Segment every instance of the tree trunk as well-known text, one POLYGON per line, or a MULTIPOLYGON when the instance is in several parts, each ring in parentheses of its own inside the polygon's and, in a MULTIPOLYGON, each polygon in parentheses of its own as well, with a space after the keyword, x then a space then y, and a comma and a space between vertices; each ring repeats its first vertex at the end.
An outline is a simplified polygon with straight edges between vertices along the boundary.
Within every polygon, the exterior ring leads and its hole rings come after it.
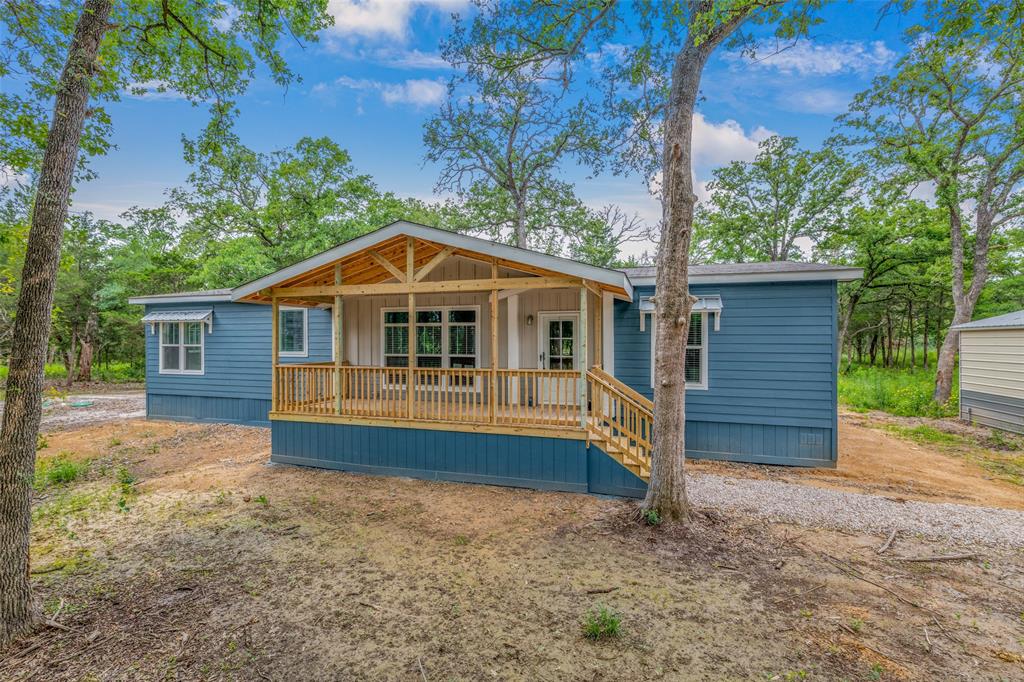
POLYGON ((692 182, 692 122, 702 71, 713 46, 695 46, 692 36, 687 36, 686 46, 675 58, 666 118, 663 157, 663 230, 658 252, 656 282, 657 315, 652 333, 656 334, 654 362, 658 379, 654 387, 654 442, 651 474, 643 508, 656 511, 665 520, 689 519, 690 511, 686 494, 685 463, 685 349, 693 300, 688 291, 688 267, 695 197, 692 182))
POLYGON ((910 365, 911 369, 916 368, 916 355, 914 327, 913 308, 912 300, 908 302, 908 332, 910 356, 910 365))
POLYGON ((528 248, 527 232, 526 225, 526 211, 527 213, 526 197, 516 198, 516 213, 515 236, 515 246, 523 249, 528 248))
POLYGON ((74 382, 76 367, 76 360, 78 355, 77 340, 77 333, 72 331, 70 335, 70 341, 68 349, 65 352, 65 388, 70 389, 74 382))
POLYGON ((929 309, 926 305, 924 313, 922 341, 923 339, 923 367, 927 369, 929 366, 928 347, 929 349, 929 322, 928 313, 929 309))
POLYGON ((39 621, 38 605, 32 597, 29 576, 29 553, 32 479, 41 411, 41 396, 56 277, 68 204, 99 46, 107 29, 112 0, 86 0, 75 28, 66 63, 57 86, 53 116, 47 138, 27 243, 15 321, 5 408, 0 433, 0 650, 31 630, 39 621))
POLYGON ((91 373, 93 362, 96 340, 98 332, 98 312, 94 310, 89 315, 87 319, 84 333, 82 337, 80 346, 77 379, 80 381, 91 381, 91 373))

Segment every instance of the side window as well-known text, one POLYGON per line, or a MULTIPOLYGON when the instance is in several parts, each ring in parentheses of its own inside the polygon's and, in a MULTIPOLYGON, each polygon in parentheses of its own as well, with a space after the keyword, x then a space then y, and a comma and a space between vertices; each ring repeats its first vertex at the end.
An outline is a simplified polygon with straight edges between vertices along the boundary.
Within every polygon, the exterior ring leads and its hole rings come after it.
POLYGON ((307 345, 307 310, 303 308, 280 308, 279 313, 279 355, 285 357, 304 357, 308 356, 307 345))
POLYGON ((161 322, 160 327, 160 335, 159 372, 165 374, 204 374, 204 322, 161 322))
MULTIPOLYGON (((708 380, 707 317, 707 313, 692 313, 690 323, 685 352, 684 370, 687 389, 708 389, 708 380)), ((651 386, 654 387, 655 330, 656 326, 653 314, 650 327, 651 343, 651 386)))

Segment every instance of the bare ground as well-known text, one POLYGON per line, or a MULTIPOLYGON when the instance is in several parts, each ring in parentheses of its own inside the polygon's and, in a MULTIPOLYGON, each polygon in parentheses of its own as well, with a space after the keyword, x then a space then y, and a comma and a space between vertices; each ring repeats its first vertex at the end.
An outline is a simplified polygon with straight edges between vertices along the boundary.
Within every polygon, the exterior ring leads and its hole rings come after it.
POLYGON ((266 465, 270 437, 265 429, 131 420, 52 433, 46 450, 92 461, 86 480, 43 491, 36 505, 32 555, 37 593, 62 628, 49 627, 21 642, 0 661, 0 679, 65 680, 96 679, 620 680, 912 679, 975 680, 1024 679, 1024 553, 985 547, 967 560, 907 562, 898 559, 964 551, 902 537, 880 555, 881 537, 757 522, 742 516, 701 513, 689 529, 649 529, 631 520, 635 503, 587 496, 368 476, 266 465), (579 621, 599 602, 622 614, 622 636, 597 643, 583 638, 579 621), (125 485, 121 466, 139 480, 125 485))
POLYGON ((894 499, 952 503, 1024 510, 1024 487, 1003 479, 980 466, 971 455, 982 454, 994 460, 1019 461, 1024 459, 1024 451, 996 450, 984 446, 992 436, 992 430, 967 425, 955 420, 929 420, 894 417, 880 413, 864 414, 841 411, 839 425, 840 455, 836 469, 806 469, 787 467, 773 467, 704 461, 691 462, 693 470, 747 478, 766 478, 835 489, 881 495, 894 499), (929 425, 938 430, 970 436, 977 444, 954 451, 912 442, 888 432, 885 427, 892 425, 922 425, 929 425))

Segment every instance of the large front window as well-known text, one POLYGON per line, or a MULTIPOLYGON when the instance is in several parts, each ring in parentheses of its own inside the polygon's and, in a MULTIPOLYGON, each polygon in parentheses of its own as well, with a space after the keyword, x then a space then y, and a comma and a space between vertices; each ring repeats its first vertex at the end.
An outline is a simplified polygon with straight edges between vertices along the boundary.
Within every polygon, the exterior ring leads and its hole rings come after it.
POLYGON ((160 327, 160 361, 159 372, 166 374, 202 374, 204 370, 204 345, 203 322, 161 322, 160 327))
MULTIPOLYGON (((474 368, 478 366, 478 309, 461 307, 434 307, 417 309, 414 335, 416 366, 427 368, 474 368)), ((383 310, 382 323, 382 337, 384 365, 391 367, 405 367, 409 365, 408 310, 383 310)))

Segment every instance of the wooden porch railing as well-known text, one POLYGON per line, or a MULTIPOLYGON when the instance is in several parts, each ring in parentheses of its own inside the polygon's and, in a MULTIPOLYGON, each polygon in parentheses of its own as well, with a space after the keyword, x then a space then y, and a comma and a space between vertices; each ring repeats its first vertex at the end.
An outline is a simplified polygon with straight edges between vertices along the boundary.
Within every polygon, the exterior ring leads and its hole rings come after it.
POLYGON ((653 446, 653 402, 599 368, 592 368, 588 372, 590 403, 590 417, 588 421, 588 431, 592 440, 596 442, 611 456, 645 480, 649 479, 653 446))
POLYGON ((345 366, 339 368, 329 364, 287 364, 275 366, 274 411, 288 414, 335 415, 369 418, 517 426, 566 426, 579 429, 581 424, 579 397, 580 375, 578 371, 559 370, 464 368, 424 368, 345 366), (412 386, 411 402, 407 391, 412 386))

